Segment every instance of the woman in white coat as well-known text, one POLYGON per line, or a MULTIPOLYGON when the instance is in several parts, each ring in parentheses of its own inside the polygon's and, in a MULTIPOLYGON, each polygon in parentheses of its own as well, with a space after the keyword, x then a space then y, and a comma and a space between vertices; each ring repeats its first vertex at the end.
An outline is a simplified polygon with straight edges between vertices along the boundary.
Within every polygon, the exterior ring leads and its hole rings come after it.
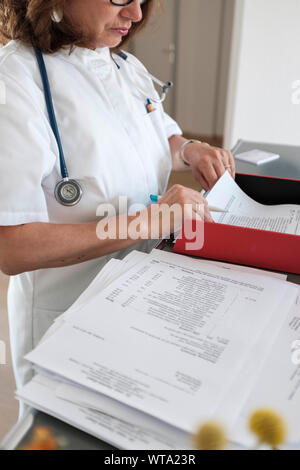
MULTIPOLYGON (((203 199, 198 192, 176 185, 165 193, 171 169, 180 171, 190 166, 196 179, 208 190, 228 168, 234 177, 234 161, 231 153, 199 142, 187 144, 177 124, 163 112, 162 104, 155 105, 157 111, 146 113, 146 97, 138 90, 146 88, 150 97, 156 94, 154 87, 146 82, 141 73, 145 69, 132 55, 128 64, 111 52, 126 42, 145 24, 149 16, 154 0, 46 0, 0 0, 0 42, 5 45, 0 50, 0 82, 5 93, 0 106, 0 269, 11 276, 8 297, 8 302, 13 363, 18 387, 27 382, 32 376, 31 366, 22 359, 37 343, 56 317, 66 310, 86 288, 110 257, 123 257, 130 249, 150 250, 156 242, 151 239, 151 225, 159 222, 151 219, 149 194, 162 194, 161 204, 205 204, 205 219, 212 220, 203 199), (146 229, 148 241, 142 241, 130 237, 100 240, 96 233, 97 222, 96 209, 102 202, 116 204, 118 197, 125 195, 130 203, 143 205, 149 224, 146 229), (57 183, 62 180, 58 146, 50 124, 40 72, 34 51, 34 46, 43 53, 49 79, 58 127, 70 176, 80 184, 82 191, 81 201, 72 207, 60 203, 54 193, 57 183)), ((129 221, 135 220, 136 214, 125 215, 129 221)))

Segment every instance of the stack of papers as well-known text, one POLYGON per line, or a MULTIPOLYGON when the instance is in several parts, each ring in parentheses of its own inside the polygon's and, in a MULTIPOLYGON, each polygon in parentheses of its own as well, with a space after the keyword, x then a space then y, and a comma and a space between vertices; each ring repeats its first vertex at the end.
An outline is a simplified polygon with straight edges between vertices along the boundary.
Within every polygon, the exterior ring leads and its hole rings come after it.
POLYGON ((254 446, 254 438, 247 432, 245 423, 252 410, 261 406, 271 406, 281 412, 289 425, 289 442, 300 442, 300 429, 296 412, 299 408, 299 367, 292 362, 290 346, 300 326, 299 288, 287 282, 284 276, 258 270, 199 260, 154 249, 150 255, 134 251, 122 261, 111 260, 74 304, 55 322, 41 342, 26 358, 32 362, 37 373, 33 380, 16 393, 27 404, 56 417, 121 449, 192 449, 191 436, 204 421, 214 418, 225 425, 233 442, 249 447, 254 446))

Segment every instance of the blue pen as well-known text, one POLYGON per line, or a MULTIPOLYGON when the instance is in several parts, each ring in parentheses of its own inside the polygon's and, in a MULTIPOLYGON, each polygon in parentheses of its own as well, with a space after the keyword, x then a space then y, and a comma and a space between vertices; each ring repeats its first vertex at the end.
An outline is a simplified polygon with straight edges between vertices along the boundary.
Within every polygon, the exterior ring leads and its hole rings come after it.
POLYGON ((150 195, 150 200, 154 203, 158 203, 159 200, 159 196, 155 195, 150 194, 152 195, 150 195))
MULTIPOLYGON (((230 211, 226 210, 212 206, 208 206, 209 211, 212 212, 223 213, 227 213, 230 211)), ((155 195, 150 195, 150 200, 154 203, 158 203, 161 198, 161 196, 155 195)))

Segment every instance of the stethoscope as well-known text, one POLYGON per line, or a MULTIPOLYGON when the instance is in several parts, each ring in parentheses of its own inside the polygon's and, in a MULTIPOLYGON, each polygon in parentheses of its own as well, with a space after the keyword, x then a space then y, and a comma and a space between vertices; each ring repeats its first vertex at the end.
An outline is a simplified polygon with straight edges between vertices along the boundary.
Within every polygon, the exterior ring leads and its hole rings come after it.
MULTIPOLYGON (((40 50, 34 48, 40 71, 44 90, 46 104, 51 127, 57 143, 59 151, 60 167, 62 180, 57 183, 54 192, 56 200, 61 204, 65 206, 74 206, 78 204, 82 198, 83 192, 81 185, 75 179, 70 179, 67 168, 57 123, 48 76, 43 56, 40 50)), ((174 87, 172 82, 164 83, 147 72, 142 70, 129 60, 128 55, 121 51, 116 54, 116 55, 137 69, 140 74, 146 78, 151 80, 162 87, 162 93, 160 98, 155 97, 147 100, 157 103, 162 103, 165 99, 170 88, 174 87)), ((138 92, 146 95, 145 91, 138 88, 138 92)), ((119 64, 115 61, 114 61, 119 70, 120 68, 119 64)))

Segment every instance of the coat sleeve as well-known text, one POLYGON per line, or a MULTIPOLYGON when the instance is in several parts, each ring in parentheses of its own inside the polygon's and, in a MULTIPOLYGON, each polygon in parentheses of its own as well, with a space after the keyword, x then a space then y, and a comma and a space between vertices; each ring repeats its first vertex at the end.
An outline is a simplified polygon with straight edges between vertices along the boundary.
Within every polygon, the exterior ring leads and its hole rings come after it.
POLYGON ((24 224, 34 222, 49 222, 47 207, 43 185, 43 181, 52 171, 56 160, 56 156, 51 134, 51 129, 43 109, 38 107, 36 99, 32 99, 30 92, 12 77, 6 74, 0 73, 0 78, 2 93, 2 99, 0 103, 0 172, 1 176, 0 193, 0 225, 4 226, 24 224))
POLYGON ((170 117, 165 111, 164 114, 164 123, 166 132, 168 139, 174 135, 182 135, 183 133, 181 129, 175 120, 170 117))

